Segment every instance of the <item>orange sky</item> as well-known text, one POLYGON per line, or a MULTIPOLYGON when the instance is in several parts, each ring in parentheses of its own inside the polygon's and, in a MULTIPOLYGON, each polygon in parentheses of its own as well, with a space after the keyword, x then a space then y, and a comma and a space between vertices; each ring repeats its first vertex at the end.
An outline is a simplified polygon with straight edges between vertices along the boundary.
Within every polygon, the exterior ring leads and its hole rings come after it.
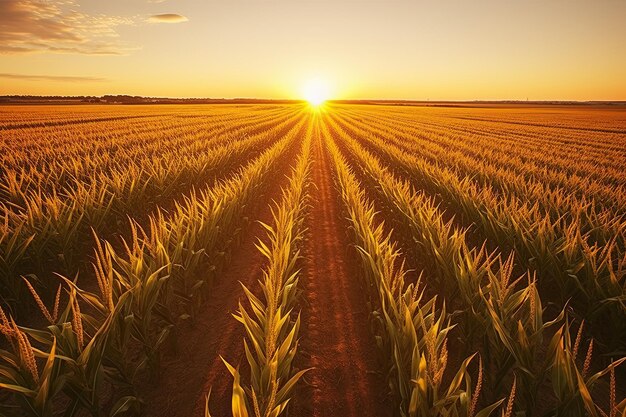
POLYGON ((302 85, 310 78, 325 79, 334 98, 381 98, 447 100, 497 99, 564 100, 626 100, 626 0, 593 0, 404 1, 202 0, 0 0, 0 94, 84 95, 125 94, 153 96, 299 98, 302 85))

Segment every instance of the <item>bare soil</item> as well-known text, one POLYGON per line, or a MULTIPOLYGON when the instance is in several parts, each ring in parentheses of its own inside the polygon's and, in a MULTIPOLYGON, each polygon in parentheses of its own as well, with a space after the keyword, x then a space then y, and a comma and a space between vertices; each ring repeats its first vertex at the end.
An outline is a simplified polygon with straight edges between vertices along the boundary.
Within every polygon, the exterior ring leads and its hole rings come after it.
POLYGON ((350 244, 346 220, 342 216, 340 197, 334 185, 330 156, 318 134, 313 143, 313 183, 310 214, 307 219, 308 234, 305 249, 304 275, 300 282, 303 289, 302 311, 303 325, 300 334, 300 349, 303 367, 312 367, 294 400, 289 414, 295 416, 391 416, 386 385, 377 358, 377 349, 375 341, 369 330, 366 291, 361 285, 362 280, 359 276, 359 258, 350 244))

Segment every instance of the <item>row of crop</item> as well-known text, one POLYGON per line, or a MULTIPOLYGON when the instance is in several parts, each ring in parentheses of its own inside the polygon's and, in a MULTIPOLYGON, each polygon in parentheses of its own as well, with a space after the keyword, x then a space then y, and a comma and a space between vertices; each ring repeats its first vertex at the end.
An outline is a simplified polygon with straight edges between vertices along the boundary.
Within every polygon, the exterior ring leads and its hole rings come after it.
POLYGON ((222 144, 200 155, 193 161, 177 159, 167 167, 161 167, 162 176, 139 172, 129 169, 127 173, 118 177, 112 176, 109 182, 94 182, 89 188, 85 187, 75 190, 64 198, 56 195, 39 196, 41 204, 29 206, 29 211, 10 222, 8 213, 0 230, 0 285, 6 303, 19 301, 25 289, 21 282, 20 275, 32 274, 38 276, 44 287, 51 274, 46 272, 50 265, 60 265, 61 269, 53 271, 74 275, 80 266, 82 249, 88 240, 89 228, 99 231, 106 231, 107 225, 113 225, 116 230, 129 212, 136 218, 151 207, 157 207, 167 202, 184 190, 209 183, 211 171, 216 177, 230 173, 252 156, 268 146, 272 141, 292 128, 299 119, 291 117, 258 134, 222 144), (162 187, 154 185, 148 187, 150 182, 158 182, 162 187), (110 185, 117 181, 113 189, 110 185), (57 262, 48 262, 50 258, 57 262), (160 177, 167 178, 161 182, 160 177))
POLYGON ((147 106, 124 106, 94 105, 80 106, 72 105, 68 106, 48 105, 36 106, 26 105, 4 106, 0 111, 0 130, 26 130, 68 123, 87 123, 109 119, 119 119, 142 118, 153 116, 164 116, 169 113, 165 108, 155 115, 155 109, 147 106))
POLYGON ((192 120, 144 120, 133 122, 95 124, 88 129, 82 125, 67 132, 50 129, 40 133, 30 132, 21 135, 15 134, 15 141, 5 137, 1 142, 3 167, 1 171, 0 192, 3 199, 10 203, 8 207, 17 211, 25 205, 26 197, 32 194, 62 194, 64 190, 69 190, 94 183, 94 177, 105 183, 108 177, 118 177, 128 172, 148 170, 153 166, 158 166, 189 157, 193 160, 214 147, 256 132, 262 131, 289 117, 289 114, 274 114, 269 112, 261 117, 245 117, 236 113, 203 123, 192 120))
MULTIPOLYGON (((247 307, 240 303, 239 310, 235 317, 245 328, 244 348, 250 371, 249 383, 242 383, 239 369, 224 361, 233 378, 232 412, 234 417, 253 415, 257 417, 277 417, 285 412, 293 389, 306 370, 294 371, 292 364, 297 353, 300 316, 295 311, 299 290, 298 286, 300 271, 297 264, 300 257, 298 247, 304 231, 303 225, 309 185, 311 164, 310 155, 312 123, 310 124, 303 145, 303 149, 294 167, 287 187, 283 190, 282 201, 272 209, 273 225, 262 224, 267 231, 267 242, 259 241, 257 247, 268 261, 260 282, 262 293, 258 298, 249 288, 243 287, 247 300, 247 307)), ((207 396, 207 417, 210 415, 207 396)))
MULTIPOLYGON (((187 137, 189 149, 193 149, 195 141, 191 135, 199 133, 193 130, 193 124, 189 121, 172 118, 144 117, 139 118, 107 120, 86 124, 81 124, 70 127, 54 127, 4 133, 0 142, 0 147, 4 152, 2 159, 4 167, 2 178, 8 174, 17 174, 23 192, 27 192, 30 185, 41 188, 58 186, 65 187, 65 181, 83 178, 88 179, 92 172, 100 171, 104 172, 121 164, 126 165, 131 164, 143 155, 156 156, 162 150, 185 145, 181 142, 182 137, 187 137), (58 168, 64 168, 60 173, 58 168)), ((241 116, 232 114, 219 117, 203 124, 203 130, 223 128, 223 124, 242 124, 241 116)), ((4 178, 3 183, 9 181, 4 178)))
MULTIPOLYGON (((592 340, 584 362, 575 358, 581 342, 582 331, 577 336, 576 348, 570 341, 569 321, 565 319, 565 311, 552 321, 545 320, 543 307, 535 280, 529 274, 512 280, 513 256, 505 257, 498 253, 486 253, 485 248, 470 248, 465 239, 466 230, 459 230, 443 220, 443 215, 430 197, 415 191, 408 182, 397 179, 380 161, 343 132, 337 132, 343 145, 347 147, 352 157, 365 173, 379 185, 379 192, 403 220, 420 256, 425 262, 425 280, 444 296, 448 306, 456 309, 453 314, 463 335, 464 350, 478 350, 490 374, 485 378, 484 385, 488 392, 498 395, 503 381, 516 376, 519 408, 527 415, 546 413, 575 416, 600 415, 603 411, 596 401, 584 394, 593 391, 596 396, 603 394, 597 389, 593 390, 600 377, 613 371, 624 359, 613 362, 609 367, 593 375, 589 374, 589 362, 592 352, 592 340), (552 391, 545 389, 548 384, 552 386, 552 391)), ((609 415, 626 405, 626 399, 622 404, 612 404, 609 415)), ((615 386, 606 394, 606 398, 615 398, 615 386)))
MULTIPOLYGON (((158 139, 158 131, 163 130, 167 135, 179 131, 190 139, 197 135, 201 136, 203 131, 212 126, 218 126, 222 124, 243 123, 245 119, 251 120, 256 119, 261 120, 265 117, 277 117, 294 109, 287 108, 252 112, 239 109, 213 107, 203 110, 199 109, 187 115, 182 108, 170 114, 161 114, 157 113, 128 115, 123 117, 116 117, 120 109, 112 108, 102 113, 102 117, 94 119, 88 123, 71 124, 3 132, 0 147, 17 147, 21 142, 24 146, 16 151, 14 155, 6 156, 9 161, 20 160, 30 155, 35 162, 46 163, 55 156, 49 145, 56 147, 58 151, 78 156, 88 156, 98 150, 105 149, 107 144, 113 144, 124 137, 130 144, 142 142, 144 134, 153 134, 155 139, 158 139), (198 131, 193 129, 194 125, 202 128, 198 131), (80 144, 79 148, 73 148, 73 144, 80 144)), ((56 115, 66 118, 72 117, 60 107, 50 111, 46 116, 50 118, 56 115)), ((111 153, 123 149, 123 143, 121 147, 117 146, 108 149, 111 153)))
MULTIPOLYGON (((534 112, 512 111, 486 116, 486 114, 462 115, 457 115, 457 119, 472 122, 478 121, 500 128, 504 126, 512 130, 521 125, 540 131, 547 131, 553 134, 560 131, 567 130, 580 137, 597 133, 615 138, 626 131, 622 116, 611 110, 599 110, 562 108, 556 111, 534 112)), ((611 144, 603 141, 596 141, 596 136, 592 136, 589 141, 590 148, 596 145, 600 145, 605 149, 612 148, 611 144)), ((562 138, 561 143, 567 142, 567 138, 562 138)))
MULTIPOLYGON (((468 151, 463 147, 467 137, 460 137, 447 141, 438 136, 427 141, 414 130, 410 133, 400 135, 392 130, 391 126, 386 130, 379 127, 369 124, 338 118, 337 122, 345 129, 353 134, 361 134, 366 131, 386 146, 393 146, 403 151, 408 152, 432 166, 440 166, 460 178, 470 178, 475 187, 488 189, 490 193, 522 201, 531 201, 535 205, 540 216, 549 217, 554 221, 577 221, 582 233, 591 232, 592 241, 602 244, 615 239, 622 249, 626 251, 626 239, 623 235, 626 219, 618 214, 626 212, 626 202, 620 191, 626 184, 616 184, 606 187, 586 179, 569 183, 569 187, 561 186, 550 187, 548 178, 559 177, 574 178, 556 171, 546 171, 544 176, 533 175, 521 169, 517 172, 511 168, 511 160, 506 158, 490 158, 489 151, 483 151, 475 158, 468 156, 468 151)), ((532 165, 532 155, 525 155, 520 165, 532 165)), ((496 146, 485 142, 485 147, 491 149, 496 146)))
MULTIPOLYGON (((374 206, 367 198, 354 174, 334 143, 327 141, 336 169, 336 181, 344 202, 362 261, 366 282, 375 293, 377 310, 373 311, 375 335, 389 367, 388 381, 392 391, 394 409, 400 415, 410 417, 441 415, 456 416, 488 416, 503 403, 504 398, 478 411, 478 405, 482 381, 482 365, 477 380, 473 385, 468 366, 476 355, 472 355, 461 362, 456 370, 448 369, 448 335, 454 327, 444 307, 438 304, 436 298, 424 300, 424 292, 419 283, 405 283, 406 270, 400 254, 389 236, 385 235, 374 206), (455 375, 449 379, 451 370, 455 375)), ((509 397, 506 408, 506 415, 510 416, 515 395, 513 391, 509 397)))
POLYGON ((67 417, 85 411, 95 416, 114 415, 141 405, 132 388, 137 373, 147 369, 157 369, 162 349, 166 344, 175 342, 176 328, 180 321, 193 317, 213 280, 215 271, 223 262, 246 208, 256 199, 269 178, 272 168, 293 144, 302 127, 302 121, 235 176, 200 192, 194 192, 175 208, 172 214, 167 216, 161 212, 151 217, 150 227, 147 233, 136 224, 123 252, 116 251, 109 242, 98 242, 94 267, 100 292, 92 293, 83 290, 66 278, 62 284, 69 295, 67 306, 62 314, 57 315, 57 302, 51 314, 40 302, 43 314, 53 319, 47 329, 39 330, 17 327, 12 318, 0 317, 2 333, 8 338, 13 351, 0 351, 0 387, 12 391, 17 408, 12 410, 17 415, 49 416, 54 413, 54 404, 64 404, 67 417), (113 386, 110 411, 102 400, 107 386, 113 386), (38 342, 36 347, 31 346, 30 338, 38 342), (61 395, 66 401, 58 402, 61 395))
MULTIPOLYGON (((452 134, 448 125, 431 128, 424 128, 423 124, 402 126, 398 121, 385 118, 365 121, 364 124, 375 125, 377 134, 392 140, 394 144, 405 148, 431 161, 445 161, 446 165, 454 168, 462 175, 471 175, 482 184, 495 187, 505 193, 514 193, 543 202, 554 194, 562 200, 583 198, 594 201, 600 207, 609 208, 615 212, 622 213, 626 212, 626 178, 622 170, 608 169, 602 164, 609 154, 600 155, 583 162, 579 154, 575 159, 577 164, 572 164, 572 155, 565 159, 557 157, 553 143, 548 142, 548 138, 540 138, 543 146, 540 150, 531 150, 516 142, 504 147, 501 138, 506 133, 502 131, 485 136, 469 131, 452 134)), ((360 124, 352 118, 351 123, 360 124)))
MULTIPOLYGON (((20 159, 14 167, 5 167, 4 181, 0 187, 5 191, 0 211, 10 225, 19 225, 27 219, 35 226, 49 217, 59 217, 69 202, 83 207, 86 216, 99 217, 91 214, 111 204, 109 210, 125 215, 126 209, 135 207, 139 198, 143 203, 146 196, 165 199, 183 189, 196 185, 203 185, 205 180, 219 173, 206 164, 206 158, 214 151, 223 153, 223 148, 237 142, 244 142, 248 137, 272 128, 284 121, 285 117, 272 120, 268 119, 260 126, 250 126, 236 136, 230 134, 240 131, 242 120, 230 124, 210 126, 203 132, 208 136, 203 139, 199 134, 194 140, 181 131, 163 132, 152 130, 140 134, 129 125, 122 135, 114 140, 105 140, 97 134, 90 139, 104 147, 96 149, 93 145, 75 145, 63 147, 71 151, 61 151, 48 157, 46 166, 35 170, 29 162, 20 159), (74 150, 81 147, 90 148, 90 155, 75 155, 74 150)), ((55 147, 46 135, 40 140, 50 149, 55 147)))
MULTIPOLYGON (((35 107, 30 105, 20 106, 4 106, 0 111, 0 130, 20 130, 24 132, 40 128, 64 126, 70 124, 75 126, 102 122, 108 120, 125 120, 149 118, 165 119, 172 118, 186 118, 190 117, 206 119, 224 114, 229 114, 245 107, 238 105, 213 106, 199 105, 184 105, 172 106, 136 105, 131 106, 123 105, 112 106, 108 104, 100 105, 89 104, 80 106, 72 105, 66 106, 52 105, 35 107)), ((246 113, 251 114, 260 109, 265 112, 271 106, 245 105, 246 113)))
MULTIPOLYGON (((533 161, 553 170, 563 170, 570 173, 583 175, 590 161, 603 168, 602 176, 608 176, 616 179, 625 178, 620 166, 620 155, 623 157, 626 150, 620 144, 616 135, 602 132, 572 129, 567 124, 559 128, 536 127, 533 123, 534 114, 523 115, 517 124, 508 125, 479 118, 465 117, 457 112, 456 114, 445 114, 411 110, 413 111, 393 114, 393 119, 400 130, 413 129, 419 125, 419 131, 429 136, 433 134, 466 138, 468 145, 486 142, 495 142, 503 153, 519 154, 525 152, 538 155, 533 161), (550 155, 543 155, 547 146, 551 149, 550 155), (581 165, 567 163, 575 159, 581 165)), ((386 124, 390 122, 388 112, 360 112, 356 114, 348 108, 346 112, 363 119, 367 118, 386 124)), ((601 120, 608 120, 612 125, 616 123, 600 113, 596 119, 592 119, 585 112, 586 124, 596 124, 601 120)), ((552 123, 567 118, 568 111, 552 114, 552 123)), ((503 117, 505 112, 498 115, 503 117)))
MULTIPOLYGON (((607 230, 581 231, 582 217, 554 220, 529 202, 509 196, 501 196, 489 189, 480 187, 469 177, 459 177, 452 171, 442 166, 431 164, 420 158, 409 154, 392 144, 386 143, 365 131, 355 132, 355 138, 369 149, 406 173, 416 187, 425 189, 432 195, 436 195, 469 222, 474 224, 491 243, 507 250, 515 249, 517 260, 524 268, 537 272, 539 286, 544 289, 542 297, 559 302, 562 307, 568 299, 573 298, 573 305, 577 312, 590 322, 595 331, 606 331, 604 341, 610 345, 607 351, 617 350, 626 338, 624 292, 624 284, 626 280, 626 258, 616 237, 603 242, 595 235, 606 236, 612 233, 607 230), (602 326, 595 325, 602 322, 602 326)), ((622 221, 620 235, 624 234, 626 223, 622 221)), ((608 224, 615 224, 620 219, 607 219, 608 224)))
MULTIPOLYGON (((425 140, 415 126, 403 134, 394 124, 384 128, 380 126, 384 123, 377 120, 375 125, 350 120, 340 121, 344 128, 356 132, 366 130, 377 136, 381 140, 408 152, 432 165, 443 165, 459 177, 470 177, 476 185, 485 188, 491 188, 495 193, 535 202, 544 213, 554 219, 558 219, 563 216, 574 217, 581 213, 569 213, 572 207, 580 207, 585 213, 581 226, 584 231, 607 227, 610 234, 601 238, 611 239, 617 232, 623 221, 608 225, 604 224, 609 219, 619 219, 618 215, 626 213, 626 182, 603 184, 586 176, 566 174, 561 170, 533 169, 534 161, 541 153, 531 154, 521 151, 516 155, 491 155, 490 151, 497 147, 493 142, 484 141, 482 145, 486 150, 480 146, 465 144, 469 135, 449 138, 444 134, 425 140)), ((591 166, 587 172, 604 173, 604 170, 591 166)), ((550 149, 545 149, 542 154, 550 156, 550 149)))

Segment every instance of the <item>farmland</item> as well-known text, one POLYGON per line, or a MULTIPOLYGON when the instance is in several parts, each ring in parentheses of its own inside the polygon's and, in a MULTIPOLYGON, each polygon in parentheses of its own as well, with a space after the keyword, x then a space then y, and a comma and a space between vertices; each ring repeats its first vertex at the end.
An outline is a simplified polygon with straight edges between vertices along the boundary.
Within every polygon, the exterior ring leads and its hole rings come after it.
POLYGON ((0 106, 0 410, 0 415, 288 416, 449 416, 453 417, 520 416, 626 416, 626 169, 626 112, 622 107, 571 105, 473 105, 459 106, 327 104, 318 107, 299 103, 285 104, 0 106))

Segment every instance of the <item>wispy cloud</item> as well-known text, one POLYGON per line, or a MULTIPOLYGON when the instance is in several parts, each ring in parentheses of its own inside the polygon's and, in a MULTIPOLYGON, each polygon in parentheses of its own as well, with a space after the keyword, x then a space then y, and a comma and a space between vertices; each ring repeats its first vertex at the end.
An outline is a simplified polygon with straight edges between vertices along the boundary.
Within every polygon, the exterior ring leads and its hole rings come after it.
POLYGON ((155 15, 149 17, 148 21, 154 23, 179 23, 188 21, 187 17, 178 14, 168 13, 163 14, 159 14, 155 15))
POLYGON ((92 15, 81 12, 76 0, 67 0, 54 2, 35 0, 0 0, 0 53, 9 54, 37 52, 71 53, 82 54, 107 55, 123 54, 129 50, 119 39, 115 28, 122 25, 133 24, 135 19, 117 16, 112 16, 100 14, 92 15))
POLYGON ((100 82, 107 81, 107 79, 98 77, 82 76, 67 76, 45 75, 22 74, 6 73, 0 73, 0 78, 5 79, 17 79, 21 80, 44 81, 50 81, 73 82, 100 82))

